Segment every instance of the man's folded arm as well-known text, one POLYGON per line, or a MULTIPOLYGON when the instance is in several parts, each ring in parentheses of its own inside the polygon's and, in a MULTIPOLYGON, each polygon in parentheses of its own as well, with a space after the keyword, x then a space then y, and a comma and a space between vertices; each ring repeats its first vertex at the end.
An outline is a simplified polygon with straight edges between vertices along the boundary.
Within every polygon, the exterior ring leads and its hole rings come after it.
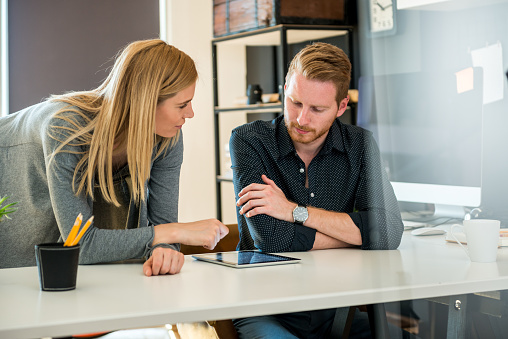
MULTIPOLYGON (((262 214, 253 216, 249 218, 239 213, 241 206, 237 206, 237 214, 239 226, 243 219, 246 223, 256 248, 263 251, 270 252, 305 251, 312 249, 316 232, 315 230, 298 224, 277 219, 267 215, 262 214)), ((251 143, 244 140, 238 133, 233 131, 230 141, 230 147, 233 175, 234 188, 236 200, 239 198, 239 194, 242 189, 253 183, 265 184, 261 177, 263 174, 268 175, 266 169, 261 161, 262 157, 251 143)))
MULTIPOLYGON (((314 229, 286 221, 280 220, 265 214, 261 214, 250 217, 239 214, 241 206, 237 206, 237 214, 240 224, 242 217, 247 224, 251 236, 257 249, 268 252, 306 251, 312 249, 316 232, 314 229)), ((242 166, 233 166, 233 178, 235 195, 238 200, 238 195, 243 188, 253 183, 258 183, 263 184, 261 177, 262 174, 259 168, 255 168, 242 166)))
POLYGON ((315 230, 311 228, 296 224, 276 219, 267 215, 261 214, 245 219, 256 248, 262 251, 269 252, 288 252, 307 251, 313 248, 316 234, 315 230))

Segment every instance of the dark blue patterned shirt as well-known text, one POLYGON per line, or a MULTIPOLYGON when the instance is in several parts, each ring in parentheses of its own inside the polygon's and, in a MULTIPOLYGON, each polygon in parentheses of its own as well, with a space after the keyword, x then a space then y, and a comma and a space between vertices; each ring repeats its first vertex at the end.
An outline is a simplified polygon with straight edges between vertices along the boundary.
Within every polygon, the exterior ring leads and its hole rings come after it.
MULTIPOLYGON (((304 163, 297 154, 289 135, 282 116, 270 122, 257 121, 238 127, 233 130, 230 142, 233 176, 236 199, 243 188, 252 183, 264 184, 260 175, 265 174, 283 191, 287 199, 301 205, 312 206, 326 210, 347 213, 360 230, 362 239, 361 249, 395 249, 399 246, 403 230, 403 226, 397 202, 391 186, 381 165, 379 150, 370 132, 359 127, 341 123, 338 119, 332 125, 320 152, 311 162, 308 168, 308 178, 309 188, 305 187, 306 176, 304 163)), ((239 250, 248 250, 257 249, 268 252, 303 251, 310 250, 314 244, 316 230, 302 225, 279 220, 267 215, 258 215, 248 218, 239 214, 240 207, 237 207, 237 216, 240 235, 239 250)))

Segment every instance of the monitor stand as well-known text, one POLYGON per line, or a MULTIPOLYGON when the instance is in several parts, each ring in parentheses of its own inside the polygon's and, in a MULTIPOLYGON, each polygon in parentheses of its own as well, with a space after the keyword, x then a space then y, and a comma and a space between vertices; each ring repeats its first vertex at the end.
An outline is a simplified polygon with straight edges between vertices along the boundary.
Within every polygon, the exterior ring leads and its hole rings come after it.
POLYGON ((446 205, 438 204, 434 204, 434 212, 433 216, 437 218, 447 218, 445 217, 451 218, 464 219, 466 212, 465 208, 462 206, 446 205))
POLYGON ((434 225, 435 226, 444 224, 455 223, 460 220, 464 219, 466 215, 466 210, 463 206, 459 206, 439 204, 425 204, 427 208, 423 210, 412 212, 403 212, 402 215, 403 220, 424 224, 428 226, 434 225))

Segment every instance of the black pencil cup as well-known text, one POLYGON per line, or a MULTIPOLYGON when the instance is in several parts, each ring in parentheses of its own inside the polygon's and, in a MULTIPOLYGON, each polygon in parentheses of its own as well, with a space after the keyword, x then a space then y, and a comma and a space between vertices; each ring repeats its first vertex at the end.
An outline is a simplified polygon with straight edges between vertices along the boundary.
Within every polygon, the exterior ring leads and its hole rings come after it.
POLYGON ((77 272, 79 259, 80 245, 64 247, 62 243, 47 243, 43 244, 35 245, 35 253, 39 276, 40 288, 44 291, 64 291, 76 289, 77 272))

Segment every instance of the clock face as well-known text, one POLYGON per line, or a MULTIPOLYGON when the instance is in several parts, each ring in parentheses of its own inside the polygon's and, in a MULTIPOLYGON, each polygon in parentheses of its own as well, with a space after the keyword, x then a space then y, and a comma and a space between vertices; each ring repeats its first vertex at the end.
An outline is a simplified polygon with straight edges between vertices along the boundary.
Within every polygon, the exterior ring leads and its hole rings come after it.
POLYGON ((370 28, 371 32, 380 32, 392 30, 394 27, 394 0, 370 0, 370 28))

